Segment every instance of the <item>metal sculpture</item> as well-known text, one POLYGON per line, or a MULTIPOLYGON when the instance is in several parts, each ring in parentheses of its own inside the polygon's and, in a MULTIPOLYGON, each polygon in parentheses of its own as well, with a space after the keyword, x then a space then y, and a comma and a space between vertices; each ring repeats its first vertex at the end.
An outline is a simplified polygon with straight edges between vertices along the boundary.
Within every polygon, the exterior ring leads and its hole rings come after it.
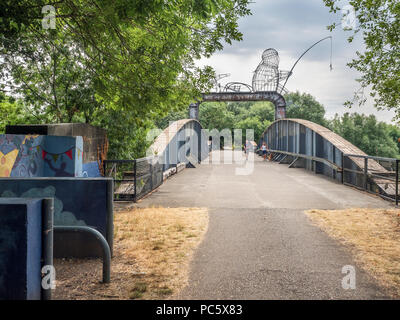
POLYGON ((261 92, 268 91, 279 92, 277 90, 284 91, 284 87, 280 85, 280 82, 286 80, 293 74, 289 71, 283 71, 279 70, 279 61, 280 61, 278 52, 274 49, 271 48, 264 51, 262 55, 262 60, 255 71, 253 76, 252 83, 252 88, 254 92, 261 92))
POLYGON ((252 92, 252 87, 249 85, 244 83, 238 82, 229 82, 231 83, 227 83, 224 88, 224 92, 242 92, 242 90, 241 90, 243 87, 247 89, 251 92, 252 92))
POLYGON ((222 86, 222 85, 218 82, 222 79, 230 76, 230 74, 228 73, 224 74, 218 74, 213 80, 213 84, 214 84, 213 86, 216 91, 217 92, 221 92, 222 86))
POLYGON ((199 111, 199 106, 202 102, 209 101, 271 101, 275 106, 275 119, 282 119, 286 117, 286 102, 283 94, 287 93, 285 87, 288 80, 291 76, 295 67, 305 54, 322 41, 329 39, 331 40, 331 62, 330 67, 332 71, 332 37, 330 36, 318 41, 308 48, 297 60, 292 67, 290 71, 285 71, 279 70, 279 63, 280 61, 278 52, 272 48, 265 50, 262 55, 262 59, 254 72, 251 85, 239 82, 230 82, 223 86, 218 82, 222 79, 230 75, 228 74, 222 74, 215 77, 214 82, 214 87, 216 91, 208 93, 204 93, 201 101, 191 104, 189 108, 189 115, 191 119, 198 119, 199 111))

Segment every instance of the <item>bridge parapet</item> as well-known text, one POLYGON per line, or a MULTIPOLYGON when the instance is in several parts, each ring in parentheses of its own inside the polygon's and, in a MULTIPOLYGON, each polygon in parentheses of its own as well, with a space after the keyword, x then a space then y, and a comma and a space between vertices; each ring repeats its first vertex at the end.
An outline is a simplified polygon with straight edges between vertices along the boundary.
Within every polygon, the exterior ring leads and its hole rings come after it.
POLYGON ((393 165, 388 169, 379 163, 379 160, 385 160, 384 158, 370 157, 358 148, 342 137, 328 129, 322 126, 307 120, 299 119, 282 119, 274 122, 265 130, 260 141, 260 145, 265 142, 270 150, 274 152, 274 160, 289 164, 290 167, 301 167, 319 174, 323 174, 342 183, 349 184, 361 188, 368 191, 372 191, 394 200, 397 196, 398 190, 398 180, 394 177, 398 175, 398 160, 394 159, 389 159, 393 165))
POLYGON ((194 119, 183 119, 174 122, 159 135, 149 149, 149 153, 159 156, 164 167, 164 171, 181 163, 188 164, 192 158, 200 163, 204 158, 208 157, 208 147, 207 138, 203 131, 200 122, 194 119))

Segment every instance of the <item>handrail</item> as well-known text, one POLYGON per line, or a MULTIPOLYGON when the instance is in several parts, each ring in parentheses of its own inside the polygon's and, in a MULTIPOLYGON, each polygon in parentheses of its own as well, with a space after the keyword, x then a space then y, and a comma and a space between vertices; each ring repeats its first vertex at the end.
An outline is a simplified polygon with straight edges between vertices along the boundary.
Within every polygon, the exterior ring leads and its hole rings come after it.
POLYGON ((362 155, 348 154, 344 154, 344 156, 349 157, 354 157, 366 159, 370 159, 377 160, 394 162, 399 159, 393 158, 382 157, 374 156, 362 155))
POLYGON ((85 226, 54 226, 54 232, 78 233, 84 233, 92 235, 98 242, 101 246, 103 255, 103 283, 109 283, 110 281, 111 254, 111 251, 109 245, 106 240, 100 232, 93 228, 85 226))
POLYGON ((342 172, 343 168, 332 162, 330 160, 318 157, 312 156, 296 153, 286 151, 276 150, 269 149, 268 151, 274 153, 280 153, 285 154, 296 157, 304 158, 308 160, 311 160, 324 163, 333 169, 339 172, 342 172))

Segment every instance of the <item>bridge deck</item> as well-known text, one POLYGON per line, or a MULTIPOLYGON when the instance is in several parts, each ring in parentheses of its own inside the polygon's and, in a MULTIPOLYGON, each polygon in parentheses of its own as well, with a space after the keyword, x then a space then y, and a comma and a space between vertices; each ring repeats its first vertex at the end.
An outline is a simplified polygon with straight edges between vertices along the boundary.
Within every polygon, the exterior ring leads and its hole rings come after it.
POLYGON ((319 229, 313 226, 304 213, 304 209, 337 209, 349 207, 389 207, 388 203, 378 198, 339 184, 324 177, 315 175, 302 169, 288 169, 286 165, 264 162, 257 155, 254 164, 254 171, 249 175, 240 176, 235 174, 236 165, 201 165, 194 169, 188 169, 167 181, 159 190, 141 202, 138 206, 148 206, 159 205, 167 207, 208 207, 210 214, 209 229, 203 242, 198 249, 192 264, 189 284, 177 298, 242 299, 328 299, 333 298, 370 299, 382 297, 384 293, 369 277, 356 267, 357 273, 357 290, 342 290, 341 280, 344 276, 341 272, 343 265, 357 265, 344 249, 319 229))

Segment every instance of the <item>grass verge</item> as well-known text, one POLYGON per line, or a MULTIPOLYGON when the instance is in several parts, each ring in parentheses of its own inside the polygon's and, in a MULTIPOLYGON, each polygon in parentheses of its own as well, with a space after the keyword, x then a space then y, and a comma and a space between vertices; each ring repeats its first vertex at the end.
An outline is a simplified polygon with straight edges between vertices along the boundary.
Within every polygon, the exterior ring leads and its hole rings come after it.
POLYGON ((400 297, 400 210, 392 209, 375 209, 354 208, 342 210, 310 210, 305 212, 311 221, 322 229, 330 236, 338 240, 349 247, 357 263, 367 272, 376 279, 378 283, 387 288, 393 296, 400 297))
POLYGON ((100 284, 102 268, 100 259, 72 259, 68 260, 56 259, 55 262, 57 285, 54 295, 54 299, 165 299, 176 293, 187 284, 189 266, 194 250, 201 241, 208 226, 208 216, 207 209, 199 208, 143 208, 116 213, 114 221, 114 254, 111 267, 111 284, 100 284))

